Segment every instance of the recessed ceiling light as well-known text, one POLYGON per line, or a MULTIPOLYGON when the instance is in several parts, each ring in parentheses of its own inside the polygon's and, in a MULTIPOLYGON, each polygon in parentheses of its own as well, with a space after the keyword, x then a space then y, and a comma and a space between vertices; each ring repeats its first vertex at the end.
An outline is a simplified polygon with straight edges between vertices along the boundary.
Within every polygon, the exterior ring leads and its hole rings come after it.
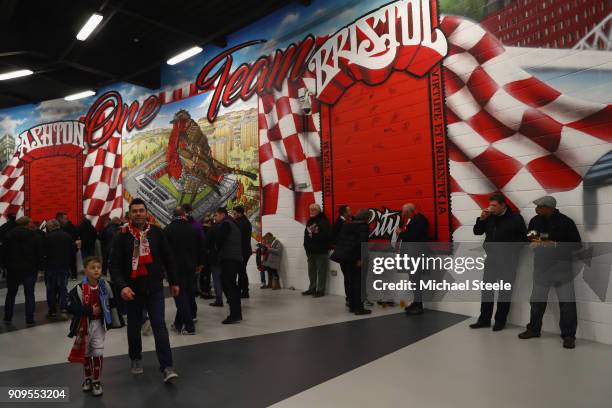
POLYGON ((87 97, 92 96, 96 94, 96 92, 91 90, 86 90, 88 91, 85 91, 70 95, 63 98, 67 101, 71 101, 87 97))
POLYGON ((94 13, 88 20, 78 33, 76 37, 78 40, 82 41, 86 40, 103 19, 102 15, 94 13))
POLYGON ((203 49, 199 47, 195 46, 167 60, 167 64, 170 65, 174 65, 202 52, 203 49))
POLYGON ((23 70, 19 70, 0 74, 0 80, 7 80, 20 77, 27 76, 33 74, 33 71, 26 69, 21 69, 23 70))

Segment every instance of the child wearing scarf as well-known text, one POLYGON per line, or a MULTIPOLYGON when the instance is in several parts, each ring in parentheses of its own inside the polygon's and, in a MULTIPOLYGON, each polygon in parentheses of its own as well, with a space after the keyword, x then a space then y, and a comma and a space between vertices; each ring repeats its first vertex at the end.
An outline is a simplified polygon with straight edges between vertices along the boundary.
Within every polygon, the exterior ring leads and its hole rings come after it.
POLYGON ((96 396, 102 395, 102 387, 100 381, 102 367, 105 333, 107 329, 123 327, 122 317, 117 311, 113 294, 110 284, 101 276, 102 268, 102 261, 97 257, 87 257, 84 262, 84 270, 85 276, 82 282, 73 288, 69 294, 68 309, 73 316, 68 337, 76 338, 68 358, 70 362, 83 364, 85 378, 82 385, 82 390, 96 396))

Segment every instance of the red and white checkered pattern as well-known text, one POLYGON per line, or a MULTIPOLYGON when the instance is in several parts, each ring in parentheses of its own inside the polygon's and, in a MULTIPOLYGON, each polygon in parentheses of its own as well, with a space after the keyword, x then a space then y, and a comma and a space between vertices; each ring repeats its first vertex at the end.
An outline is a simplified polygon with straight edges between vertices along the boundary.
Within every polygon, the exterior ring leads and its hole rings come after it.
POLYGON ((312 79, 307 78, 297 83, 290 83, 285 79, 282 89, 260 97, 258 102, 259 148, 260 172, 262 191, 262 215, 281 214, 303 223, 309 219, 308 206, 313 203, 322 203, 322 181, 321 145, 318 108, 313 96, 309 95, 312 105, 312 114, 304 115, 299 97, 306 89, 306 83, 312 79))
MULTIPOLYGON (((581 184, 583 175, 597 159, 610 150, 612 131, 609 125, 612 109, 610 105, 581 101, 562 94, 516 66, 507 56, 501 42, 478 25, 461 18, 448 16, 443 18, 441 26, 449 41, 449 53, 444 62, 452 198, 453 208, 478 210, 487 206, 490 193, 501 190, 517 207, 528 206, 532 199, 551 193, 573 190, 581 184)), ((474 224, 474 213, 469 211, 454 211, 455 224, 474 224)))
POLYGON ((97 148, 84 151, 85 157, 83 167, 83 182, 84 186, 83 197, 83 212, 96 228, 102 227, 102 221, 104 217, 121 217, 123 212, 122 175, 121 135, 115 133, 106 143, 97 148))
POLYGON ((24 174, 23 176, 24 167, 23 162, 19 160, 18 153, 15 153, 8 165, 5 168, 0 178, 0 212, 2 221, 3 223, 7 214, 15 213, 18 217, 23 215, 24 193, 23 189, 24 183, 24 174))

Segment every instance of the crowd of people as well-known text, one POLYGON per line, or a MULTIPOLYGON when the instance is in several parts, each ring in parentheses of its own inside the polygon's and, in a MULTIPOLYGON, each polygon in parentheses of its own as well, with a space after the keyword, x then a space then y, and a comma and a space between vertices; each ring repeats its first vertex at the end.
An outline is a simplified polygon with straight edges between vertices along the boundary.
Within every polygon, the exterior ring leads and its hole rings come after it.
MULTIPOLYGON (((99 233, 87 219, 75 227, 64 212, 40 227, 27 216, 17 218, 9 214, 7 222, 0 227, 1 252, 0 261, 6 273, 7 285, 4 314, 4 324, 12 324, 15 299, 19 286, 24 286, 26 326, 35 326, 35 285, 40 271, 44 273, 49 320, 71 320, 69 336, 76 339, 68 360, 83 363, 85 378, 82 389, 101 396, 100 374, 105 329, 123 327, 123 316, 127 317, 128 350, 133 374, 142 374, 142 335, 148 327, 154 338, 160 369, 166 382, 178 377, 174 370, 168 332, 165 322, 165 299, 163 279, 167 279, 176 307, 176 313, 171 328, 181 335, 194 335, 197 318, 197 296, 215 300, 210 306, 224 306, 224 296, 229 306, 229 315, 220 323, 225 324, 239 323, 243 318, 240 299, 249 298, 247 264, 252 253, 251 242, 252 226, 242 207, 234 207, 231 216, 226 208, 221 207, 200 222, 193 217, 191 206, 186 204, 174 210, 172 221, 163 229, 152 222, 145 202, 138 198, 132 200, 125 218, 110 218, 99 233), (69 292, 68 279, 76 280, 79 267, 83 272, 83 279, 69 292), (96 250, 96 240, 101 244, 96 250)), ((282 244, 269 233, 258 246, 257 254, 262 273, 268 272, 271 287, 278 288, 282 244)))
MULTIPOLYGON (((146 204, 142 199, 136 198, 130 202, 125 218, 113 218, 107 222, 99 233, 87 219, 75 227, 64 213, 59 213, 41 229, 28 217, 8 216, 8 221, 0 227, 1 255, 0 262, 7 272, 7 290, 4 313, 4 322, 11 325, 18 288, 22 284, 25 296, 25 317, 27 326, 34 325, 35 300, 34 289, 39 271, 44 271, 48 311, 47 318, 52 320, 72 318, 69 336, 76 338, 68 360, 83 364, 84 374, 83 390, 96 395, 102 395, 101 378, 104 337, 107 329, 123 327, 126 315, 130 371, 136 375, 143 373, 141 336, 147 326, 154 337, 157 356, 164 381, 170 382, 179 376, 174 369, 168 331, 165 322, 165 297, 163 279, 167 280, 176 308, 172 329, 183 335, 194 335, 197 318, 197 297, 214 300, 210 306, 223 307, 225 298, 230 312, 221 324, 235 324, 243 320, 241 299, 250 298, 247 264, 253 252, 261 278, 261 289, 279 290, 283 244, 270 232, 264 234, 254 253, 251 246, 252 226, 242 207, 234 207, 231 214, 223 206, 199 222, 192 216, 193 210, 188 204, 175 208, 171 222, 163 229, 151 221, 146 204), (83 279, 68 292, 68 279, 77 277, 77 253, 82 257, 83 279)), ((351 313, 362 316, 371 313, 364 305, 364 266, 369 261, 362 245, 369 241, 369 209, 360 209, 354 215, 348 205, 341 206, 333 227, 317 203, 309 207, 310 217, 305 227, 303 243, 307 258, 309 285, 302 296, 325 297, 330 259, 340 264, 344 279, 345 304, 351 313)), ((511 210, 502 194, 493 194, 472 228, 475 235, 485 235, 484 245, 487 252, 483 280, 487 282, 514 281, 520 256, 495 249, 493 243, 531 242, 534 247, 559 242, 580 243, 580 236, 573 221, 556 209, 556 200, 548 195, 535 201, 537 215, 531 219, 527 229, 521 215, 511 210)), ((410 249, 416 257, 429 250, 429 221, 412 203, 402 206, 400 222, 391 240, 393 248, 401 250, 401 243, 410 243, 410 249)), ((498 293, 497 308, 494 316, 494 292, 483 291, 479 319, 469 326, 475 329, 489 327, 494 317, 493 331, 504 330, 510 308, 511 290, 498 293)), ((526 330, 518 336, 522 339, 539 337, 546 305, 545 299, 551 287, 555 287, 561 299, 560 287, 554 279, 538 279, 534 286, 531 305, 531 318, 526 330)), ((577 320, 575 301, 560 301, 563 347, 574 348, 577 320)), ((424 314, 422 293, 417 289, 405 311, 408 316, 424 314)), ((426 271, 417 270, 412 279, 420 281, 426 271)))

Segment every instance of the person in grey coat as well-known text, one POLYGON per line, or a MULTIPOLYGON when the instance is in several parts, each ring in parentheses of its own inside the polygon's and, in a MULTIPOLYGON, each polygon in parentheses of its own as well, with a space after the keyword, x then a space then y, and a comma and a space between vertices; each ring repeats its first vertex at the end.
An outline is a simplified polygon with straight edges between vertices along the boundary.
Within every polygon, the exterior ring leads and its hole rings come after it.
POLYGON ((282 255, 282 244, 270 231, 263 236, 263 242, 266 247, 266 254, 262 264, 267 271, 268 271, 270 287, 274 290, 280 289, 279 272, 282 255))

